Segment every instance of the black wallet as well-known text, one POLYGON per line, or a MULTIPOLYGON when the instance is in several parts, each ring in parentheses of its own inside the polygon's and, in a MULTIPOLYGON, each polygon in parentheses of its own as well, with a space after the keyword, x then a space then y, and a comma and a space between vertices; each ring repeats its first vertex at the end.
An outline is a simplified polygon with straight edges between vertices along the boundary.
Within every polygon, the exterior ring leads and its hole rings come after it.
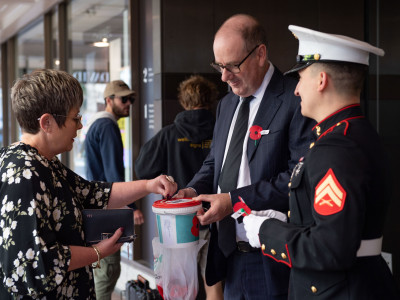
POLYGON ((118 228, 123 227, 124 229, 123 234, 118 241, 119 243, 132 242, 136 237, 134 230, 134 218, 132 209, 83 209, 82 213, 83 219, 83 225, 85 240, 85 242, 89 245, 95 244, 112 236, 118 228))

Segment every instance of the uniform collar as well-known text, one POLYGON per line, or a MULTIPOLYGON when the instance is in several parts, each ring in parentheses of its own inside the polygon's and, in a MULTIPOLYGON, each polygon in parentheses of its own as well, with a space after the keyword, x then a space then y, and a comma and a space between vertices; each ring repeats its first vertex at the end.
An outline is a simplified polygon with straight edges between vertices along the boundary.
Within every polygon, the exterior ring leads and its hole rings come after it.
POLYGON ((339 125, 343 122, 349 119, 363 117, 361 109, 359 104, 353 104, 342 108, 332 114, 328 116, 323 120, 314 126, 312 130, 317 139, 324 135, 335 126, 339 125))

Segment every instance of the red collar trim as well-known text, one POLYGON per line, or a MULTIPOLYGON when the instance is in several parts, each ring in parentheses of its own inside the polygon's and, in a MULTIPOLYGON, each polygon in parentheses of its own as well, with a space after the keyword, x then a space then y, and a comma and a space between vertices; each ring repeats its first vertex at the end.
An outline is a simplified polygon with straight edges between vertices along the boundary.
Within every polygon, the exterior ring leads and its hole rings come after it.
POLYGON ((348 121, 353 119, 364 118, 364 116, 354 116, 356 117, 351 117, 343 120, 334 125, 328 129, 323 133, 319 136, 317 140, 318 140, 324 136, 332 131, 333 131, 334 128, 338 126, 338 123, 345 123, 346 125, 344 132, 344 136, 345 135, 347 134, 347 130, 349 125, 348 121))
POLYGON ((328 116, 321 121, 312 128, 312 130, 313 130, 323 122, 332 116, 344 110, 354 107, 358 107, 361 105, 357 103, 358 104, 353 104, 342 108, 328 116))

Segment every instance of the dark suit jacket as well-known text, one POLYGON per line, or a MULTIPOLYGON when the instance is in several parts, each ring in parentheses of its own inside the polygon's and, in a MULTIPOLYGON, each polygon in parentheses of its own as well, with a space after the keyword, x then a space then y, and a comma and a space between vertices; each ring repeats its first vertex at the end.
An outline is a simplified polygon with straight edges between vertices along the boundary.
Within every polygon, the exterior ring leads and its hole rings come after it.
MULTIPOLYGON (((238 196, 242 197, 248 206, 253 210, 262 210, 271 209, 288 212, 288 184, 292 169, 308 148, 312 138, 312 123, 310 119, 305 118, 301 115, 300 98, 294 95, 294 90, 298 81, 290 77, 284 77, 276 67, 273 75, 261 102, 253 124, 260 126, 265 130, 269 130, 269 134, 263 136, 256 142, 249 138, 247 146, 247 153, 252 184, 248 186, 237 189, 230 192, 233 204, 239 201, 238 196)), ((220 101, 217 110, 217 118, 215 126, 211 150, 202 167, 187 186, 196 189, 198 194, 211 194, 217 192, 218 182, 229 130, 232 119, 239 100, 237 95, 230 93, 220 101)), ((212 230, 206 273, 206 281, 210 286, 225 277, 225 266, 229 262, 219 250, 217 242, 217 230, 212 230)), ((268 287, 272 294, 287 293, 289 267, 281 266, 273 260, 264 259, 264 268, 266 275, 268 287)))

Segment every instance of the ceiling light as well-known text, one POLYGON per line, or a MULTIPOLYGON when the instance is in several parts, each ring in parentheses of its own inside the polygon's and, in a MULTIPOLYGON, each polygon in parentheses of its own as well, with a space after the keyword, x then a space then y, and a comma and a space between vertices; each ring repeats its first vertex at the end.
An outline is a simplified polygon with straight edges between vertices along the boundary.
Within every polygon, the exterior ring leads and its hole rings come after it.
POLYGON ((92 44, 96 47, 107 47, 109 46, 109 42, 108 42, 107 38, 103 38, 101 42, 95 42, 92 44))

